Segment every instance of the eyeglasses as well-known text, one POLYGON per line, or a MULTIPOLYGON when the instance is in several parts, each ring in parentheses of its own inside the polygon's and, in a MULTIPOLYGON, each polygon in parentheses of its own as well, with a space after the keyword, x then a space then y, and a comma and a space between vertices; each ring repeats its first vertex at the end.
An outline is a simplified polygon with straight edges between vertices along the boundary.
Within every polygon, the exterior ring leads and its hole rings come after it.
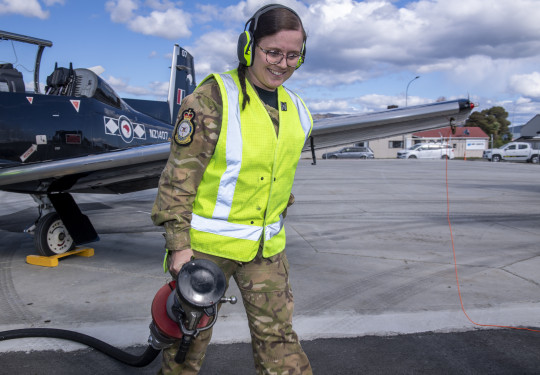
MULTIPOLYGON (((285 56, 282 52, 273 50, 266 50, 261 47, 257 43, 257 45, 266 55, 266 60, 269 64, 274 65, 280 64, 285 56)), ((286 56, 286 63, 288 67, 296 67, 299 60, 304 55, 296 53, 291 53, 286 56)))

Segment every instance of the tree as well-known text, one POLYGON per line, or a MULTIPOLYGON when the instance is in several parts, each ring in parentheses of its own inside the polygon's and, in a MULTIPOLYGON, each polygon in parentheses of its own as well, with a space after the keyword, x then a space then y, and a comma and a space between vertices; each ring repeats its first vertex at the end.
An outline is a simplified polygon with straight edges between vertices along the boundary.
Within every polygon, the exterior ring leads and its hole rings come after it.
POLYGON ((465 125, 468 126, 475 126, 479 127, 489 136, 493 135, 493 147, 497 148, 512 140, 512 135, 509 129, 511 122, 507 120, 508 114, 503 107, 495 106, 480 112, 473 112, 469 117, 465 125))

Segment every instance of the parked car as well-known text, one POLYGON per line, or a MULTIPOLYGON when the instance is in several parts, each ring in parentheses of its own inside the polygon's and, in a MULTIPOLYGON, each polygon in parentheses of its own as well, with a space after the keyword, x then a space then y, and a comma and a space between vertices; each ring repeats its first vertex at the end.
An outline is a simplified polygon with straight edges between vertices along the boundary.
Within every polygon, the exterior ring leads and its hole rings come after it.
POLYGON ((345 147, 338 151, 326 153, 322 155, 323 160, 324 159, 373 159, 374 157, 373 151, 368 147, 345 147))
POLYGON ((440 143, 420 143, 412 146, 410 148, 398 151, 397 158, 402 159, 418 159, 422 158, 437 159, 444 159, 448 158, 453 160, 455 156, 455 152, 451 145, 440 143))
POLYGON ((498 162, 502 160, 515 161, 524 161, 536 164, 538 164, 540 160, 540 150, 533 149, 529 143, 521 142, 511 142, 497 149, 490 149, 484 150, 483 154, 483 158, 487 159, 494 162, 498 162))

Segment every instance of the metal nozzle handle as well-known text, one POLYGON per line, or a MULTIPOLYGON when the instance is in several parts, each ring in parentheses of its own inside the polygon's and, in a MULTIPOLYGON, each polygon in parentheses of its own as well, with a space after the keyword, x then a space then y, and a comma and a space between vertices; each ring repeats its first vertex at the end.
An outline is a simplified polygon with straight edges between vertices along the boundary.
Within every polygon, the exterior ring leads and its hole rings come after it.
POLYGON ((235 296, 231 296, 229 297, 223 297, 220 299, 220 303, 224 303, 228 302, 232 304, 236 304, 237 302, 237 298, 235 296))

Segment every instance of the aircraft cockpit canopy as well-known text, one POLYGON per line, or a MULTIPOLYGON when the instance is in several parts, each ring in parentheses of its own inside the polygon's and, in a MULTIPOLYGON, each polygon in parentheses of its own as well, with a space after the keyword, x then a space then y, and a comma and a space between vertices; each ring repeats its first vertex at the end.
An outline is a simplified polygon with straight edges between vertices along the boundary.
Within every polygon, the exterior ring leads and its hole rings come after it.
POLYGON ((93 98, 100 101, 105 104, 118 108, 122 108, 122 101, 116 93, 104 80, 91 70, 82 68, 73 69, 71 63, 69 68, 56 67, 53 73, 47 77, 47 85, 45 91, 47 95, 58 95, 93 98))
POLYGON ((121 101, 119 97, 116 93, 104 80, 91 70, 82 68, 74 69, 77 80, 74 96, 78 96, 94 98, 106 104, 119 108, 121 107, 121 101))

